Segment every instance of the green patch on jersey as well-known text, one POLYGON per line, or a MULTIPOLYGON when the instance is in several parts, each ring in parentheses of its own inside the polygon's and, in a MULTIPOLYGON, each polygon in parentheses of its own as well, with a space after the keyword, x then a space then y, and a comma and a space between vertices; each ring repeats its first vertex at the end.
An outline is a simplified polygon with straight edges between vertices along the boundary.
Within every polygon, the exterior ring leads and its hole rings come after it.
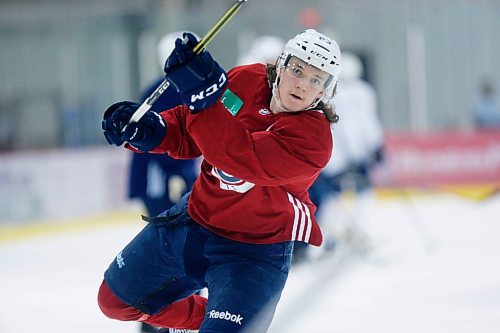
POLYGON ((221 101, 229 112, 234 116, 238 113, 241 108, 243 104, 243 102, 238 96, 228 89, 227 88, 221 99, 221 101))

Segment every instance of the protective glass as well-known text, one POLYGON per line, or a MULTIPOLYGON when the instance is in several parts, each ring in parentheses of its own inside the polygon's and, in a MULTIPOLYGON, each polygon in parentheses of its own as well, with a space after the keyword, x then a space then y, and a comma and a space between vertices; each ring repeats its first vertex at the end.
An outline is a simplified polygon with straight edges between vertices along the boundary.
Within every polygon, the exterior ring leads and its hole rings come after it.
POLYGON ((297 58, 292 57, 285 67, 285 73, 289 76, 307 83, 312 89, 318 92, 324 90, 325 86, 329 82, 331 75, 316 68, 304 62, 297 58))

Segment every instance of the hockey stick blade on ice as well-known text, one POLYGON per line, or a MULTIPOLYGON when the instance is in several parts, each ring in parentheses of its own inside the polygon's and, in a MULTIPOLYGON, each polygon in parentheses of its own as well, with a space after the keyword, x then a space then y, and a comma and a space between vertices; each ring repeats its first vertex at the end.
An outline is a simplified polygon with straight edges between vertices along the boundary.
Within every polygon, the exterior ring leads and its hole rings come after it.
MULTIPOLYGON (((239 10, 241 7, 247 0, 237 0, 225 13, 194 48, 194 52, 197 54, 201 53, 217 34, 231 19, 239 10)), ((145 113, 149 111, 153 104, 169 86, 171 84, 165 79, 145 101, 141 105, 132 116, 130 120, 130 123, 136 122, 140 120, 145 113)))

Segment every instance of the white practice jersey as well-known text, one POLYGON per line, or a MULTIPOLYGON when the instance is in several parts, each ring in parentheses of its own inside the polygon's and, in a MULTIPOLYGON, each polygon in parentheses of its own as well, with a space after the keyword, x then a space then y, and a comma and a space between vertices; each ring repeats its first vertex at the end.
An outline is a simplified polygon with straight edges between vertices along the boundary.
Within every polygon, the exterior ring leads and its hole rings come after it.
POLYGON ((339 81, 337 95, 333 98, 332 102, 340 119, 338 124, 333 125, 333 134, 335 143, 332 158, 326 167, 323 172, 327 175, 333 176, 344 171, 351 165, 355 165, 369 161, 375 151, 382 146, 383 138, 383 132, 377 111, 377 99, 374 89, 365 81, 353 78, 353 79, 339 81))

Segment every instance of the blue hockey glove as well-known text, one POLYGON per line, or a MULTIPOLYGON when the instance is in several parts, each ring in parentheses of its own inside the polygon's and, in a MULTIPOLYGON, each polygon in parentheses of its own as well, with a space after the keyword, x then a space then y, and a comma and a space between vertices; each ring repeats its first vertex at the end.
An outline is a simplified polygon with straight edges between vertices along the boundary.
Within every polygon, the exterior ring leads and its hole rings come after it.
POLYGON ((120 145, 124 142, 128 142, 133 147, 144 152, 150 151, 157 147, 163 139, 166 133, 166 126, 161 116, 157 112, 149 111, 137 122, 129 124, 130 119, 135 111, 139 108, 138 104, 130 102, 121 102, 113 105, 105 112, 105 116, 109 109, 113 110, 108 120, 103 120, 103 128, 105 136, 110 144, 120 145))
POLYGON ((384 147, 382 146, 377 149, 376 150, 373 155, 373 161, 376 163, 381 163, 383 162, 385 157, 384 154, 384 147))
POLYGON ((367 164, 367 168, 370 170, 374 168, 378 165, 380 165, 384 162, 385 156, 384 151, 384 147, 380 146, 373 152, 366 164, 367 164))
POLYGON ((166 78, 180 94, 183 104, 189 107, 190 110, 195 113, 212 106, 221 96, 227 84, 227 74, 206 50, 197 55, 192 51, 198 42, 195 36, 190 33, 183 33, 184 39, 177 39, 175 43, 175 48, 166 61, 164 70, 166 74, 166 78))
POLYGON ((127 101, 123 101, 114 104, 107 108, 103 116, 102 125, 103 133, 105 137, 109 144, 113 144, 120 147, 124 142, 121 137, 124 127, 128 124, 133 113, 128 112, 124 112, 125 108, 132 107, 137 104, 133 102, 127 101))

